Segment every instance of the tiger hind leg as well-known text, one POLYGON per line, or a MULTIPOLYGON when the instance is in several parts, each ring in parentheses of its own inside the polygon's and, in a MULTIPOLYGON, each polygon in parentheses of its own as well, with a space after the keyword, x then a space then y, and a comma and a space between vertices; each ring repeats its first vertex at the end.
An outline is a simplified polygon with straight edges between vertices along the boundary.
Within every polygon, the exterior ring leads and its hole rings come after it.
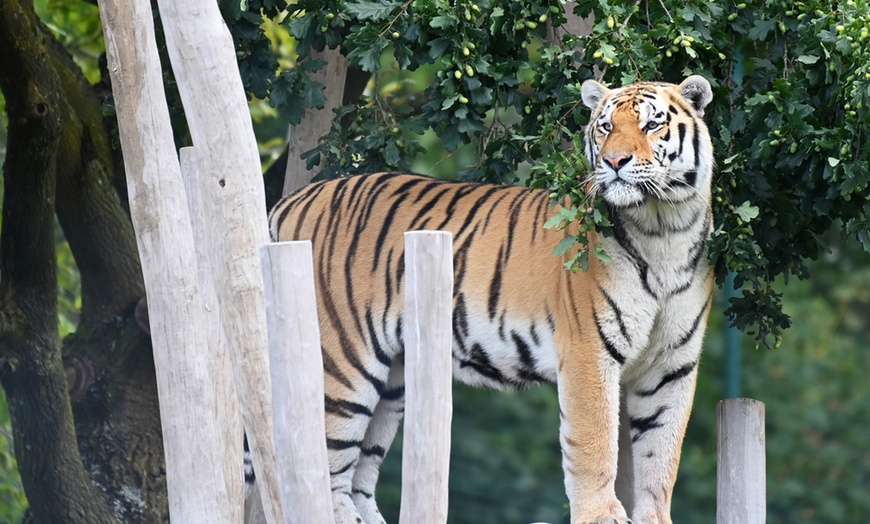
MULTIPOLYGON (((366 464, 369 460, 363 450, 371 447, 366 445, 366 438, 373 421, 375 412, 387 384, 390 368, 373 357, 364 361, 356 361, 354 367, 362 378, 352 383, 348 378, 349 373, 332 371, 336 368, 325 361, 325 384, 326 438, 335 524, 367 524, 356 505, 353 494, 355 476, 360 464, 366 464)), ((335 354, 324 349, 324 356, 335 354)))
POLYGON ((375 409, 364 439, 353 480, 351 497, 362 517, 365 524, 385 524, 385 520, 378 509, 375 498, 375 491, 382 462, 393 441, 404 412, 404 365, 397 359, 391 366, 387 385, 375 409))

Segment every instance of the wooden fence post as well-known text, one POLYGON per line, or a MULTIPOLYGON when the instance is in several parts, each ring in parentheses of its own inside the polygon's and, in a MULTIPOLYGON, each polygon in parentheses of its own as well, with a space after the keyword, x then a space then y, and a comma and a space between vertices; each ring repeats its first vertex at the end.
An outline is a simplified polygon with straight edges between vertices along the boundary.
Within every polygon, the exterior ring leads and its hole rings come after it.
POLYGON ((452 408, 452 327, 453 271, 452 236, 449 232, 420 231, 405 233, 405 270, 406 276, 404 330, 405 344, 405 420, 402 465, 402 486, 400 524, 442 524, 447 521, 448 503, 448 487, 452 408))
POLYGON ((717 407, 718 433, 717 490, 717 524, 764 524, 766 517, 766 494, 764 404, 756 400, 744 398, 734 398, 720 401, 717 407))
POLYGON ((303 524, 332 522, 333 514, 325 435, 323 366, 316 303, 311 241, 296 241, 269 244, 261 248, 265 288, 276 449, 276 461, 285 523, 303 524))
POLYGON ((209 247, 222 325, 228 341, 236 389, 241 403, 247 438, 257 476, 265 516, 270 524, 283 522, 275 461, 265 306, 263 298, 263 277, 259 249, 269 241, 262 171, 252 123, 232 37, 214 0, 157 0, 169 58, 183 104, 189 132, 200 162, 204 220, 213 226, 205 229, 204 241, 209 247))
POLYGON ((235 514, 227 480, 221 475, 222 469, 211 470, 206 466, 224 460, 224 437, 215 431, 215 414, 219 413, 215 369, 203 334, 205 319, 199 287, 196 258, 193 247, 194 238, 164 95, 162 73, 157 52, 151 7, 148 3, 100 0, 100 8, 128 183, 130 207, 146 285, 166 463, 166 474, 170 514, 173 522, 232 522, 235 514))
POLYGON ((215 408, 215 419, 219 427, 222 462, 213 466, 221 475, 227 485, 228 503, 232 523, 242 523, 245 487, 239 480, 239 465, 244 462, 243 448, 240 444, 243 440, 244 430, 238 398, 233 378, 232 363, 220 316, 212 263, 208 247, 202 240, 209 225, 204 218, 203 207, 205 206, 200 188, 203 183, 199 150, 192 147, 184 147, 179 150, 179 157, 182 179, 186 192, 194 241, 193 245, 197 262, 199 287, 205 321, 201 331, 198 336, 206 341, 208 359, 212 363, 216 401, 215 408))

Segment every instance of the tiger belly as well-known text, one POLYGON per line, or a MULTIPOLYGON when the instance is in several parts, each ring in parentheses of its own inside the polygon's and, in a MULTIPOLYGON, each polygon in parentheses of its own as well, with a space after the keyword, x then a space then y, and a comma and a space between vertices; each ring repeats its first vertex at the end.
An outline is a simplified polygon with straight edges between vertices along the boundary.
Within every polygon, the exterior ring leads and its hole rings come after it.
POLYGON ((554 322, 545 315, 530 318, 512 315, 506 311, 491 319, 486 311, 467 311, 458 299, 454 311, 453 355, 454 363, 453 370, 455 379, 469 385, 504 390, 522 389, 542 383, 552 383, 556 381, 557 360, 553 345, 554 322))

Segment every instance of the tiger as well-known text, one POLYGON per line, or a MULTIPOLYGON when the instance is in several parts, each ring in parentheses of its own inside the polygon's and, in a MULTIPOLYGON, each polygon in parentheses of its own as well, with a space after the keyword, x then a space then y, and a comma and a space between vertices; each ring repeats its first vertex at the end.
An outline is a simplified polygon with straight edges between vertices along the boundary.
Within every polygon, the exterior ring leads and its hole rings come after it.
POLYGON ((684 434, 692 404, 702 343, 711 304, 713 279, 705 248, 713 226, 711 206, 712 143, 702 116, 713 95, 707 79, 695 74, 676 84, 647 82, 611 89, 592 79, 581 84, 581 101, 592 111, 585 133, 585 154, 591 164, 586 190, 604 199, 612 226, 610 236, 588 232, 589 247, 601 246, 610 257, 590 257, 586 272, 570 272, 562 266, 573 253, 555 257, 554 248, 570 231, 543 227, 555 208, 548 190, 442 180, 404 172, 381 172, 312 183, 280 200, 268 216, 273 241, 311 240, 324 367, 326 434, 335 523, 342 524, 384 524, 374 496, 380 467, 403 415, 404 231, 443 230, 453 234, 454 269, 452 349, 454 379, 471 385, 514 391, 545 383, 555 383, 560 407, 559 441, 571 524, 671 523, 670 508, 684 434), (634 475, 632 520, 615 494, 620 394, 625 395, 632 444, 634 475))

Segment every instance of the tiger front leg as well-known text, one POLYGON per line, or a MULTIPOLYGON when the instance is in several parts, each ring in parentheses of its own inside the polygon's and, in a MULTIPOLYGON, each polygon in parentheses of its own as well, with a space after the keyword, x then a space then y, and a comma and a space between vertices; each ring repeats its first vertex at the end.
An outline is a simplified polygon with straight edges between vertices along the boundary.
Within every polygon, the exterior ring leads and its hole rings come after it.
POLYGON ((615 495, 615 483, 617 471, 620 363, 612 359, 603 348, 592 350, 596 345, 572 345, 579 350, 560 355, 557 384, 560 404, 560 439, 566 490, 570 502, 571 524, 630 524, 625 510, 615 495))
POLYGON ((630 420, 635 483, 632 516, 636 524, 672 524, 670 513, 673 488, 676 480, 682 443, 693 400, 697 371, 697 358, 682 366, 674 364, 656 366, 645 373, 646 379, 628 385, 627 408, 630 420))

